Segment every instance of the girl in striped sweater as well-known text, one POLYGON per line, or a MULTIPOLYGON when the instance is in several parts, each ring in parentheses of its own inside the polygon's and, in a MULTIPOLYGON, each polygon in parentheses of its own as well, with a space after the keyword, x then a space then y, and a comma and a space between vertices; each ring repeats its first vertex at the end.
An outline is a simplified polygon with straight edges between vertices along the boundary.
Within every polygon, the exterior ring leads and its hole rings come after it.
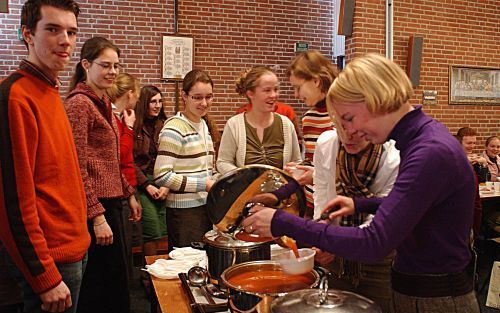
POLYGON ((204 119, 213 100, 213 83, 208 74, 200 70, 194 70, 186 74, 183 83, 182 97, 184 104, 184 109, 166 121, 160 134, 158 152, 154 169, 155 186, 164 186, 170 189, 166 202, 166 213, 168 240, 168 248, 189 246, 192 241, 200 241, 205 233, 213 227, 208 217, 205 206, 207 194, 214 182, 213 178, 214 148, 208 126, 204 119))
MULTIPOLYGON (((327 58, 318 51, 314 50, 309 50, 298 55, 292 62, 287 70, 287 74, 293 87, 296 98, 301 99, 310 109, 302 116, 302 129, 305 148, 305 159, 304 163, 308 165, 312 164, 316 143, 318 138, 324 131, 333 129, 333 123, 330 118, 326 106, 326 95, 330 86, 338 73, 337 67, 327 58)), ((313 188, 311 183, 305 186, 305 191, 307 202, 307 206, 306 217, 312 217, 314 211, 313 188)), ((305 180, 299 179, 300 184, 305 180)), ((312 174, 311 169, 307 173, 312 174)), ((299 166, 300 169, 306 169, 299 166)))

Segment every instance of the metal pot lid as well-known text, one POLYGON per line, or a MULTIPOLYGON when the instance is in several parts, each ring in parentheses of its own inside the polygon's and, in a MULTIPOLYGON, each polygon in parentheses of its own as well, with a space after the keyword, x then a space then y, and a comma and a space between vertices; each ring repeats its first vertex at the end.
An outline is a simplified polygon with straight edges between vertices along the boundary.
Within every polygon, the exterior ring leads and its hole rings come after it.
MULTIPOLYGON (((227 232, 229 227, 233 226, 243 210, 246 203, 255 195, 272 191, 295 179, 282 170, 268 165, 249 165, 231 171, 219 178, 214 184, 208 194, 206 206, 209 218, 216 227, 223 232, 227 232)), ((288 201, 279 207, 297 215, 303 216, 305 212, 305 197, 302 188, 298 188, 288 201)))
POLYGON ((270 245, 270 242, 255 242, 245 241, 239 240, 230 235, 217 230, 211 230, 204 234, 203 242, 211 246, 223 249, 227 249, 250 248, 256 247, 264 245, 270 245))
POLYGON ((275 299, 271 305, 271 313, 303 313, 305 312, 322 313, 381 313, 382 312, 379 306, 371 300, 355 293, 333 289, 328 289, 328 284, 327 277, 323 277, 319 289, 305 289, 291 292, 284 296, 275 299))

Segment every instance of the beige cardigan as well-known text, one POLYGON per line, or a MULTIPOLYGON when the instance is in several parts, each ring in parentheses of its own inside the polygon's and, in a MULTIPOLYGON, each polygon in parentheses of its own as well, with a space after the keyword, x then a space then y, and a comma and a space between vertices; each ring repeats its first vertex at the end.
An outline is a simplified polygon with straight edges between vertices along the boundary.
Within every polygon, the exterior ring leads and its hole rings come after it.
MULTIPOLYGON (((221 140, 216 166, 219 173, 224 174, 233 169, 243 167, 245 164, 246 148, 246 134, 244 118, 244 113, 237 114, 228 120, 225 126, 221 140)), ((282 119, 284 139, 283 162, 283 166, 289 162, 297 162, 301 161, 299 146, 297 136, 292 122, 285 116, 274 113, 282 119)))

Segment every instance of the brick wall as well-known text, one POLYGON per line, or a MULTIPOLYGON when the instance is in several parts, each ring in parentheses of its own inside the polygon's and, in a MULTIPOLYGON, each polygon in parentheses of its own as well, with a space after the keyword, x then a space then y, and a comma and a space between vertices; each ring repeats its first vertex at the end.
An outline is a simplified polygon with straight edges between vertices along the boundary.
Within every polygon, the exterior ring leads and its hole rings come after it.
MULTIPOLYGON (((438 1, 428 0, 415 1, 411 0, 394 1, 394 61, 406 69, 406 64, 409 36, 414 35, 424 37, 420 83, 411 102, 417 104, 422 103, 422 90, 438 90, 437 104, 423 106, 425 111, 443 123, 455 134, 459 127, 470 126, 479 132, 479 143, 478 152, 482 150, 485 138, 491 135, 500 135, 500 105, 448 105, 448 73, 450 65, 500 68, 500 6, 497 0, 473 0, 469 1, 445 0, 438 1)), ((350 52, 350 57, 368 52, 377 52, 385 54, 385 1, 365 0, 356 0, 353 36, 346 41, 346 50, 350 52)))
MULTIPOLYGON (((245 100, 238 97, 234 90, 234 81, 240 71, 253 65, 268 65, 276 69, 281 82, 281 100, 293 105, 299 115, 306 108, 293 97, 293 92, 284 73, 287 66, 294 56, 293 47, 295 42, 309 42, 311 48, 318 49, 327 55, 331 56, 333 27, 332 17, 333 5, 331 0, 290 0, 286 1, 266 0, 224 0, 212 1, 200 0, 192 1, 179 1, 178 14, 178 34, 193 36, 195 41, 195 67, 206 69, 214 79, 216 101, 211 111, 221 127, 239 105, 244 104, 245 100)), ((500 68, 500 32, 499 28, 500 12, 497 0, 479 0, 463 1, 401 0, 394 3, 394 60, 405 68, 408 38, 412 35, 424 36, 424 44, 420 85, 412 102, 421 103, 423 90, 438 90, 438 104, 425 106, 425 111, 444 123, 454 132, 461 126, 471 126, 479 131, 481 142, 491 134, 499 134, 500 106, 474 105, 448 105, 448 65, 480 66, 500 68)), ((166 92, 168 102, 167 113, 172 114, 174 83, 160 81, 160 35, 174 32, 173 0, 163 1, 109 1, 81 0, 82 13, 79 20, 80 31, 75 61, 83 40, 95 35, 105 36, 112 39, 122 50, 122 60, 126 71, 140 78, 143 84, 155 84, 166 92)), ((385 0, 356 0, 354 35, 346 40, 347 58, 373 51, 383 53, 385 48, 385 0)), ((6 76, 26 54, 25 46, 17 39, 17 28, 22 0, 9 0, 10 14, 0 14, 0 78, 6 76)), ((68 83, 71 71, 62 73, 62 81, 68 83)))
MULTIPOLYGON (((211 111, 222 129, 226 120, 233 115, 237 107, 245 104, 245 99, 239 97, 234 90, 234 81, 241 71, 254 65, 268 65, 276 70, 281 81, 281 100, 294 106, 300 115, 306 108, 294 98, 292 88, 284 74, 287 66, 294 56, 294 42, 310 42, 310 48, 317 49, 330 56, 332 50, 333 16, 333 5, 331 0, 285 1, 261 0, 225 0, 221 1, 193 0, 179 1, 178 12, 178 34, 193 36, 195 44, 195 67, 205 69, 213 78, 215 85, 215 101, 211 111)), ((82 43, 92 36, 99 35, 112 39, 122 50, 121 62, 125 65, 125 71, 140 78, 142 84, 154 84, 166 91, 168 104, 167 111, 170 116, 174 111, 174 82, 163 82, 160 78, 160 46, 162 34, 170 34, 174 32, 174 0, 162 1, 110 1, 82 0, 80 3, 82 10, 79 20, 80 33, 74 60, 77 60, 82 43)), ((10 14, 0 14, 0 78, 5 76, 16 67, 20 59, 26 56, 26 48, 17 38, 17 30, 21 5, 25 1, 17 0, 9 0, 10 14)), ((71 71, 66 71, 60 76, 65 83, 69 82, 71 71)), ((72 62, 71 69, 75 68, 72 62)))

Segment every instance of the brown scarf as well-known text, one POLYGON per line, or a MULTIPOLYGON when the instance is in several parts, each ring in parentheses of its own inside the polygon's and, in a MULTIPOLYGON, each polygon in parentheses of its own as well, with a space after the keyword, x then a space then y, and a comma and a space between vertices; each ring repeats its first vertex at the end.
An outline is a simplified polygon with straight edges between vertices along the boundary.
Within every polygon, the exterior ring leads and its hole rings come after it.
MULTIPOLYGON (((374 181, 379 165, 382 152, 382 145, 375 145, 371 144, 364 150, 358 154, 354 155, 348 154, 341 143, 339 147, 336 162, 336 194, 350 197, 354 196, 368 198, 375 197, 368 188, 374 181)), ((358 286, 361 275, 361 263, 345 259, 340 257, 336 257, 339 267, 338 277, 349 279, 354 286, 358 286)), ((357 213, 357 214, 341 217, 340 226, 358 226, 362 224, 367 217, 367 213, 357 213)))

